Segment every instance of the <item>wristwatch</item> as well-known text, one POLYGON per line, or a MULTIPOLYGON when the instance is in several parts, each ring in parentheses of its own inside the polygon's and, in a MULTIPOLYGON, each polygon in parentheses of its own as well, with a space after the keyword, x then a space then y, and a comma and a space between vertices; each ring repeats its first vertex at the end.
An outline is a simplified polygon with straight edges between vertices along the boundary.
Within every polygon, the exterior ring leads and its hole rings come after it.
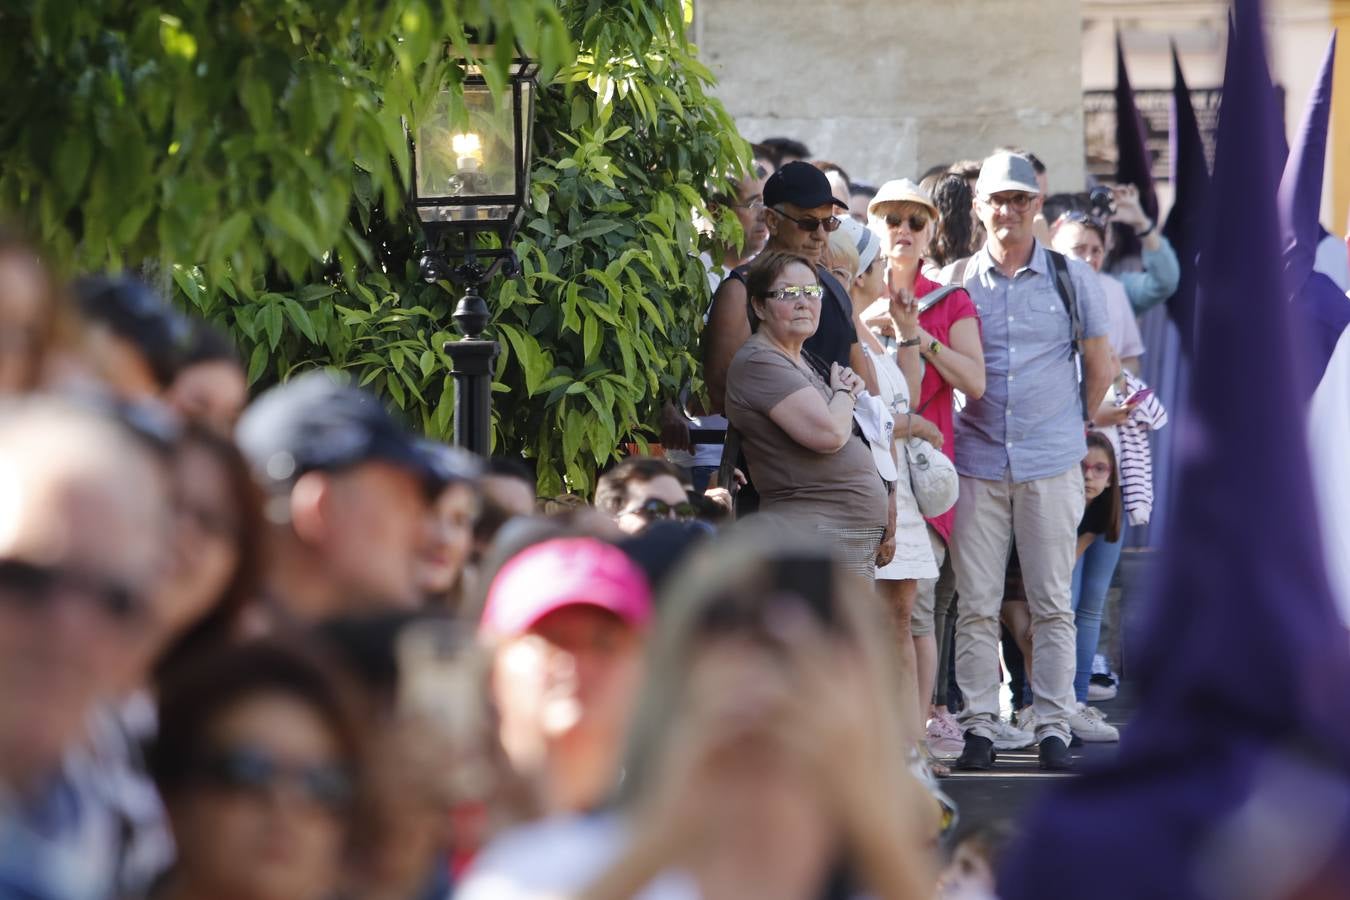
POLYGON ((921 343, 921 339, 916 336, 910 339, 898 342, 897 347, 899 348, 918 347, 921 343))
POLYGON ((942 344, 937 339, 933 339, 928 346, 928 352, 933 356, 937 356, 942 348, 942 344))

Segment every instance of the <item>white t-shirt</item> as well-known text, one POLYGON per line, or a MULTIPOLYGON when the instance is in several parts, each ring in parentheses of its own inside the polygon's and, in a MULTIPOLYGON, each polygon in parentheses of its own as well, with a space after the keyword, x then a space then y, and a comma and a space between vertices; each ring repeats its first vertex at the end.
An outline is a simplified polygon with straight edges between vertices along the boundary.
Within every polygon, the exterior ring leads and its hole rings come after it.
MULTIPOLYGON (((615 812, 584 816, 555 817, 509 830, 492 841, 477 858, 454 894, 454 900, 563 900, 574 896, 598 879, 618 858, 628 837, 624 822, 615 812)), ((700 894, 692 879, 679 873, 668 873, 660 876, 636 896, 636 900, 699 900, 700 894)))
POLYGON ((1123 359, 1144 355, 1145 349, 1137 322, 1123 283, 1111 275, 1099 272, 1099 277, 1106 300, 1109 320, 1108 340, 1117 356, 1123 359))
POLYGON ((1350 292, 1350 254, 1344 241, 1334 236, 1328 235, 1317 245, 1314 266, 1314 271, 1327 275, 1344 291, 1350 292))

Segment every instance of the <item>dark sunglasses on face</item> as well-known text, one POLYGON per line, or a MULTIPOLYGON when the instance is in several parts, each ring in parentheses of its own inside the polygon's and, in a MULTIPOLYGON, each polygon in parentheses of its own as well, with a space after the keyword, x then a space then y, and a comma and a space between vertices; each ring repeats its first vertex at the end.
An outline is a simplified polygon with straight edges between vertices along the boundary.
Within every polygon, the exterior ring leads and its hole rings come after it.
POLYGON ((209 783, 225 789, 258 794, 269 793, 284 784, 297 790, 307 801, 331 811, 340 811, 348 807, 352 799, 353 789, 350 777, 341 766, 329 763, 297 764, 284 763, 260 748, 241 746, 210 754, 205 763, 202 774, 209 783))
POLYGON ((0 563, 0 601, 36 612, 50 607, 55 600, 76 601, 96 610, 111 621, 128 625, 138 622, 145 614, 145 604, 138 592, 116 580, 76 569, 13 559, 2 559, 0 563))
POLYGON ((650 522, 661 519, 677 519, 682 521, 692 519, 695 514, 695 510, 691 503, 685 502, 678 503, 673 505, 659 499, 653 498, 646 501, 637 507, 625 510, 621 513, 636 515, 650 522))
POLYGON ((776 208, 772 211, 794 223, 802 232, 813 232, 822 227, 828 233, 836 231, 841 226, 841 221, 838 217, 832 216, 823 219, 814 217, 806 217, 798 218, 776 208))
POLYGON ((906 222, 912 232, 919 232, 926 228, 929 222, 929 217, 919 213, 915 213, 907 216, 903 216, 898 214, 887 214, 884 218, 888 227, 895 228, 900 226, 902 222, 906 222))

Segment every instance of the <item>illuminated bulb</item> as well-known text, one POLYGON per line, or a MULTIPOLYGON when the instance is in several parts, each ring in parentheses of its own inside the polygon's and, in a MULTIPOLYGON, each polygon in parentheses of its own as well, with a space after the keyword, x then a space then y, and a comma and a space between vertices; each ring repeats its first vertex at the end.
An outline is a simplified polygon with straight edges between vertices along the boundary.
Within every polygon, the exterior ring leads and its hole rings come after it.
POLYGON ((482 146, 480 136, 474 133, 460 133, 452 136, 451 140, 458 170, 462 172, 475 172, 482 166, 482 146))

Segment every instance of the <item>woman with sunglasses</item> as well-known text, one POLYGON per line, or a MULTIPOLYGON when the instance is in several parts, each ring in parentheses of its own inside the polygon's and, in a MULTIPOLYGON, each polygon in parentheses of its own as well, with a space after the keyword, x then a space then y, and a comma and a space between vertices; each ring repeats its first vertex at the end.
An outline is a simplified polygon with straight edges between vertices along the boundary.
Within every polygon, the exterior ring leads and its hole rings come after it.
MULTIPOLYGON (((978 313, 967 291, 957 288, 938 295, 936 303, 923 299, 943 288, 921 272, 936 225, 938 211, 928 196, 908 179, 885 183, 868 208, 874 227, 881 237, 882 253, 887 265, 884 295, 863 316, 869 325, 882 320, 895 336, 898 354, 915 347, 921 358, 921 379, 913 411, 933 424, 942 437, 935 445, 954 462, 954 415, 958 390, 967 400, 982 397, 985 387, 985 366, 978 313)), ((946 625, 954 592, 944 587, 953 582, 947 550, 955 515, 954 509, 927 521, 929 542, 941 573, 938 579, 919 582, 910 628, 914 639, 919 697, 931 698, 938 672, 945 672, 950 646, 946 625)), ((929 740, 959 740, 960 730, 945 705, 946 690, 938 690, 929 740)))
POLYGON ((151 895, 157 900, 325 900, 336 895, 343 881, 345 854, 357 827, 356 787, 362 773, 358 739, 345 692, 323 665, 290 642, 260 641, 227 648, 198 659, 164 686, 160 701, 160 732, 150 752, 150 767, 170 813, 178 860, 151 895))
POLYGON ((742 437, 744 453, 761 500, 760 509, 825 534, 855 573, 871 581, 879 547, 888 524, 888 494, 867 444, 854 427, 854 402, 864 389, 863 378, 834 361, 827 367, 802 347, 820 323, 823 292, 811 262, 806 257, 772 249, 761 254, 747 273, 747 314, 752 335, 736 353, 728 371, 726 394, 727 417, 742 437))

